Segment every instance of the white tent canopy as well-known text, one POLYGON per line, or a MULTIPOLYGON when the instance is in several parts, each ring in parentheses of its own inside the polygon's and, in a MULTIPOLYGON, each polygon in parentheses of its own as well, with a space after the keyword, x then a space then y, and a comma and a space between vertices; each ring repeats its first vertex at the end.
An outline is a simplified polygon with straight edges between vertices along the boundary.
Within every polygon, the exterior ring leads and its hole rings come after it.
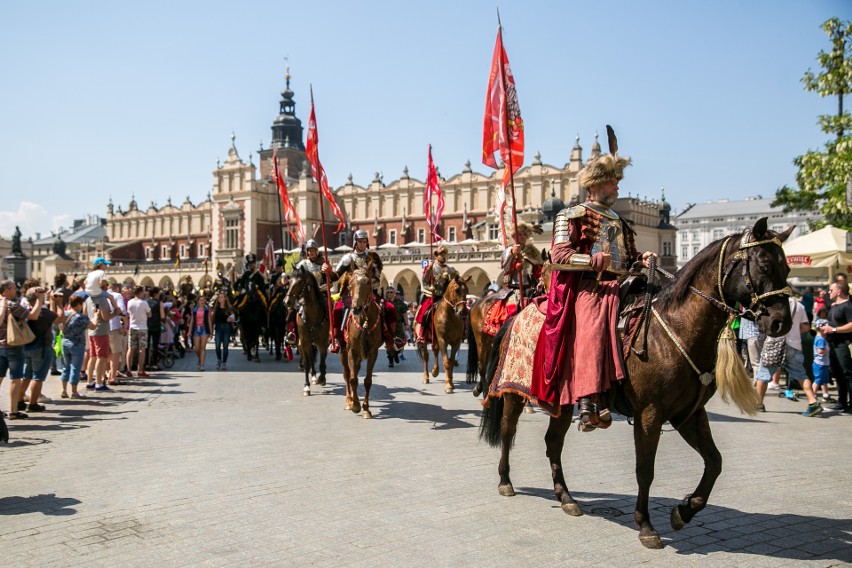
POLYGON ((852 253, 847 252, 847 231, 829 225, 821 229, 801 236, 784 244, 783 248, 790 268, 792 277, 809 278, 816 277, 831 280, 836 272, 852 273, 852 253))

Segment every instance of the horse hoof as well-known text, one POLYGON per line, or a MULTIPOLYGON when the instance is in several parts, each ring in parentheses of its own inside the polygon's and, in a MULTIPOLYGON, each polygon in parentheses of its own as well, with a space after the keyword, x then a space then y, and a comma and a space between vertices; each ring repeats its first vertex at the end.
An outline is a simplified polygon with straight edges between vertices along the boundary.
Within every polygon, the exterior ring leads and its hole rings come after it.
POLYGON ((424 377, 422 381, 423 384, 428 384, 430 383, 430 379, 428 377, 424 377))
POLYGON ((512 485, 510 484, 508 485, 502 485, 498 486, 498 491, 501 496, 510 497, 515 496, 515 492, 512 485))
POLYGON ((672 528, 676 531, 681 530, 687 524, 682 518, 679 509, 681 505, 675 505, 672 509, 670 517, 670 523, 672 528))
POLYGON ((314 376, 311 380, 311 384, 314 385, 318 385, 319 383, 318 379, 315 377, 314 376))
POLYGON ((528 404, 524 406, 524 413, 529 414, 533 414, 536 412, 534 408, 530 405, 528 404))
POLYGON ((583 512, 577 503, 573 502, 566 502, 561 504, 561 508, 567 515, 578 517, 583 516, 583 512))
POLYGON ((323 387, 326 386, 326 380, 324 379, 319 379, 318 383, 317 383, 318 385, 323 387))
POLYGON ((640 535, 640 541, 642 545, 646 548, 651 549, 660 549, 665 548, 658 534, 654 533, 655 534, 640 535))
POLYGON ((351 403, 346 403, 343 410, 348 411, 352 409, 352 407, 351 403))
POLYGON ((362 412, 362 417, 365 419, 372 419, 372 414, 369 410, 365 409, 362 412))
POLYGON ((307 397, 311 395, 310 388, 306 386, 303 390, 303 396, 307 397))
POLYGON ((454 388, 450 387, 446 387, 445 389, 445 393, 448 394, 453 394, 454 392, 454 388))
POLYGON ((472 389, 472 393, 474 397, 479 397, 482 392, 481 388, 479 384, 478 384, 472 389))
POLYGON ((353 413, 357 414, 361 412, 361 407, 360 403, 353 403, 351 409, 353 413))
POLYGON ((439 373, 440 372, 436 369, 433 369, 431 373, 432 375, 432 377, 438 377, 439 373))

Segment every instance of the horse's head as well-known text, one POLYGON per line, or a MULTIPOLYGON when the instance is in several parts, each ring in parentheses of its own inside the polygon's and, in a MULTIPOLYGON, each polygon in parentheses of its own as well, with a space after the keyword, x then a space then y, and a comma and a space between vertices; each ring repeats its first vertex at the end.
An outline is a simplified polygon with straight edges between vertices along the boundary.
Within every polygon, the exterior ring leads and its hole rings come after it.
POLYGON ((792 293, 786 281, 790 271, 781 244, 788 238, 795 226, 790 227, 780 234, 767 229, 767 217, 758 220, 752 229, 745 230, 739 238, 731 241, 727 247, 732 250, 725 265, 720 258, 718 285, 726 300, 735 300, 751 312, 761 332, 773 337, 783 336, 790 330, 792 323, 788 298, 792 293))
POLYGON ((304 295, 310 285, 310 281, 305 277, 310 274, 302 267, 298 267, 290 276, 290 286, 284 301, 288 308, 293 308, 297 300, 304 295))
POLYGON ((357 315, 361 313, 369 304, 373 299, 373 294, 372 279, 368 270, 360 269, 351 273, 348 283, 349 291, 351 295, 352 304, 352 312, 357 315))
POLYGON ((469 275, 466 279, 456 275, 448 285, 443 298, 452 305, 453 309, 458 317, 463 318, 467 317, 468 313, 467 298, 469 292, 467 284, 471 278, 469 275))

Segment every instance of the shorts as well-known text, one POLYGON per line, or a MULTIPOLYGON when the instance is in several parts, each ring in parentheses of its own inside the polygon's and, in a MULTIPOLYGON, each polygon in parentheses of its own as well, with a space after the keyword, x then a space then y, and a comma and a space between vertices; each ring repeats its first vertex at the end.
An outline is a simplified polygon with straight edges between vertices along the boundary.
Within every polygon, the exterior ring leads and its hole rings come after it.
POLYGON ((23 379, 24 358, 23 347, 5 347, 0 347, 0 379, 4 378, 8 370, 11 380, 23 379))
POLYGON ((37 381, 45 381, 52 362, 55 356, 52 345, 27 348, 24 349, 24 365, 23 374, 25 379, 29 379, 37 381))
POLYGON ((148 334, 147 330, 140 330, 130 329, 129 348, 133 350, 139 350, 147 348, 148 340, 148 334))
POLYGON ((126 335, 123 334, 121 330, 114 330, 109 332, 109 344, 111 353, 114 354, 125 353, 127 349, 126 335))
POLYGON ((765 367, 761 361, 755 380, 767 383, 771 381, 771 377, 779 368, 783 368, 787 373, 789 380, 795 380, 801 382, 809 379, 804 367, 804 355, 802 351, 794 348, 786 344, 785 361, 781 367, 765 367))
POLYGON ((110 355, 110 350, 109 335, 99 335, 97 336, 89 336, 88 341, 90 357, 99 358, 108 358, 110 355))
POLYGON ((826 365, 820 365, 814 362, 812 365, 814 377, 814 384, 818 386, 826 385, 830 383, 830 366, 826 365))
POLYGON ((194 327, 193 336, 195 337, 199 337, 208 336, 209 334, 205 326, 196 326, 194 327))

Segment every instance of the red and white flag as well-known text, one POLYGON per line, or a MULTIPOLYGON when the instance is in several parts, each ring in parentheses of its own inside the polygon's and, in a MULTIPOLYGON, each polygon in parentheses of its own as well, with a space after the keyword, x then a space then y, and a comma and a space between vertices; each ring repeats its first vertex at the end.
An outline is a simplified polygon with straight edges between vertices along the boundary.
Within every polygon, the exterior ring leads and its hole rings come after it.
POLYGON ((428 162, 426 183, 426 187, 424 197, 424 209, 427 223, 435 240, 440 240, 443 238, 436 232, 444 209, 445 203, 444 198, 440 186, 437 170, 434 164, 431 152, 431 145, 429 145, 428 154, 428 162), (433 216, 432 207, 432 202, 434 198, 435 204, 435 211, 433 216))
POLYGON ((282 202, 283 216, 289 233, 294 242, 300 245, 304 240, 304 231, 301 220, 295 208, 289 198, 286 186, 278 165, 277 152, 273 150, 273 179, 275 182, 282 202), (294 233, 291 223, 291 217, 296 226, 296 232, 294 233))
POLYGON ((334 215, 338 222, 338 225, 335 233, 337 233, 345 227, 345 217, 342 211, 336 202, 334 196, 329 187, 326 174, 318 156, 318 133, 313 100, 312 98, 308 130, 306 149, 306 156, 310 163, 313 177, 319 185, 321 194, 327 199, 334 215))
POLYGON ((483 164, 496 169, 500 169, 494 154, 498 152, 505 165, 502 184, 506 187, 509 177, 521 168, 524 158, 524 127, 520 112, 515 82, 502 41, 502 28, 498 25, 498 32, 487 89, 483 133, 483 164))
POLYGON ((275 259, 274 256, 274 244, 270 236, 266 245, 261 263, 259 269, 261 273, 265 273, 267 270, 271 270, 274 266, 275 259))

